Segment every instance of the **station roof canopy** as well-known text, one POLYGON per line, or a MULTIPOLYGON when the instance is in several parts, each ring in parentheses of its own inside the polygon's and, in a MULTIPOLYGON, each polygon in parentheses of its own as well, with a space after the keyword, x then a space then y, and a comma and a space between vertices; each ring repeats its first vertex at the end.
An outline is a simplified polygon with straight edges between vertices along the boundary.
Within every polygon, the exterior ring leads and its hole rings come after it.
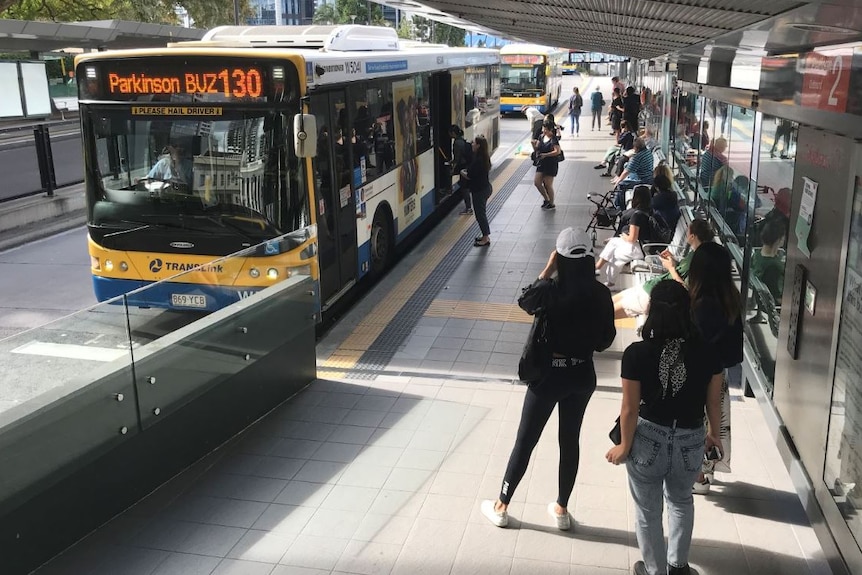
POLYGON ((668 54, 697 56, 706 55, 716 46, 732 53, 741 51, 753 55, 791 52, 823 45, 861 41, 862 37, 862 4, 857 0, 829 0, 813 2, 788 0, 492 0, 378 0, 383 4, 474 31, 522 41, 591 52, 599 52, 642 59, 652 59, 668 54))
POLYGON ((175 26, 116 20, 65 23, 12 20, 0 20, 0 49, 7 51, 26 51, 47 52, 70 48, 96 49, 101 48, 113 49, 166 46, 167 42, 200 40, 207 30, 175 26))

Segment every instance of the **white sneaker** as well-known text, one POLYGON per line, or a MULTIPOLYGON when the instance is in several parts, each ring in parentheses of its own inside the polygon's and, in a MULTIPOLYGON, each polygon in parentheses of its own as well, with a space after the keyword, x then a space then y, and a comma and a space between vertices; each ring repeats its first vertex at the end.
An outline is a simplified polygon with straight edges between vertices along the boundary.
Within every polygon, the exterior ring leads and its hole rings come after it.
POLYGON ((705 476, 703 481, 695 481, 692 487, 692 493, 694 494, 705 495, 709 493, 711 485, 709 477, 705 476))
POLYGON ((556 527, 560 530, 566 531, 571 528, 571 520, 570 516, 568 512, 562 515, 558 515, 556 511, 556 503, 554 502, 549 503, 547 508, 549 515, 555 519, 556 523, 556 527))
POLYGON ((498 527, 505 528, 508 524, 508 515, 507 511, 498 512, 495 508, 496 501, 492 500, 483 500, 480 506, 480 509, 485 517, 493 524, 498 527))

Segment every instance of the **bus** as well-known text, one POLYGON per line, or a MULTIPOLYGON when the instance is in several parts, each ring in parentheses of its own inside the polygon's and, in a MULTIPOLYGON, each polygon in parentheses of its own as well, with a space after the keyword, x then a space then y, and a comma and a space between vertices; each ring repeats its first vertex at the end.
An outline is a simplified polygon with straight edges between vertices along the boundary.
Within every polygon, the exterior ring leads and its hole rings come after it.
POLYGON ((584 60, 583 57, 584 52, 577 50, 568 50, 565 54, 565 58, 562 65, 562 75, 579 75, 580 73, 578 68, 584 60))
POLYGON ((499 52, 488 49, 433 47, 401 48, 394 29, 351 25, 335 27, 228 26, 211 29, 201 41, 174 43, 164 48, 112 51, 80 55, 76 59, 84 156, 89 251, 95 293, 100 302, 161 281, 160 285, 126 297, 131 306, 217 310, 296 273, 315 277, 321 311, 325 311, 359 282, 388 268, 401 243, 437 216, 454 182, 447 162, 450 124, 462 126, 469 139, 483 133, 493 150, 499 143, 499 52))
POLYGON ((549 113, 559 101, 562 87, 562 66, 566 52, 558 49, 532 44, 507 44, 500 49, 501 70, 500 74, 501 88, 500 113, 521 112, 524 107, 533 106, 543 113, 549 113))

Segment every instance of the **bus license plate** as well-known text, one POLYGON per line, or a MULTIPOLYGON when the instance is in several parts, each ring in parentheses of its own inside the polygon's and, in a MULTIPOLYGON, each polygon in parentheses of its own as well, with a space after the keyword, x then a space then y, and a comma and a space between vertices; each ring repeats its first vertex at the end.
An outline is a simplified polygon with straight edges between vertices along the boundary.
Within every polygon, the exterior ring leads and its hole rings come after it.
POLYGON ((206 308, 207 304, 205 295, 171 294, 171 300, 172 306, 180 307, 199 308, 206 308))

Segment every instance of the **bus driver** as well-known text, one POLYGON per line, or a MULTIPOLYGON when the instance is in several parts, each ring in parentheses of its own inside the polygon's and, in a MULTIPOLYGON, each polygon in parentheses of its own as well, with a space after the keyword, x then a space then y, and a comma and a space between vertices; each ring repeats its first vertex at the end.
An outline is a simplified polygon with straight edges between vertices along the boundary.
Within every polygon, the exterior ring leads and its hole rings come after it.
POLYGON ((174 144, 168 144, 159 159, 146 176, 146 179, 165 182, 170 181, 183 183, 188 185, 191 181, 191 164, 187 158, 183 155, 184 150, 181 146, 174 144))

